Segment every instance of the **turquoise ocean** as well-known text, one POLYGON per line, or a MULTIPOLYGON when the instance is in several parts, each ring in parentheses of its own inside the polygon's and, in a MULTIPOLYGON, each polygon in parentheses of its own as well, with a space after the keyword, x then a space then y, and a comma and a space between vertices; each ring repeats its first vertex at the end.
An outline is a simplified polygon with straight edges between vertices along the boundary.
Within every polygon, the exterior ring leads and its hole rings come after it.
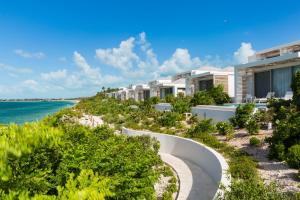
POLYGON ((0 102, 0 124, 6 124, 13 123, 22 124, 26 122, 30 122, 39 120, 58 111, 63 108, 70 107, 74 105, 74 102, 70 101, 34 101, 32 102, 0 102))

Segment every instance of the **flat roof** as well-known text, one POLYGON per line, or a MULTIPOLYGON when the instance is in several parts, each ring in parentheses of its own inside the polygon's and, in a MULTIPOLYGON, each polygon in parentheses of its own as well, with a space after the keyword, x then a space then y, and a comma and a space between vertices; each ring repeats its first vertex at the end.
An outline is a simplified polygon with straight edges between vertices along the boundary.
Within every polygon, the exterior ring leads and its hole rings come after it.
POLYGON ((258 55, 256 54, 262 54, 278 50, 280 50, 280 49, 292 46, 299 45, 300 47, 300 40, 296 41, 290 43, 284 44, 270 48, 259 51, 254 54, 258 55))
POLYGON ((234 73, 235 72, 227 71, 207 71, 209 72, 205 72, 197 74, 194 74, 190 77, 194 78, 198 77, 202 77, 210 75, 233 75, 234 73))
POLYGON ((281 56, 274 57, 261 60, 259 60, 252 62, 244 64, 236 65, 235 68, 247 68, 259 66, 269 65, 273 63, 275 63, 287 61, 292 60, 298 60, 300 57, 300 52, 294 52, 296 53, 291 53, 285 54, 281 56))

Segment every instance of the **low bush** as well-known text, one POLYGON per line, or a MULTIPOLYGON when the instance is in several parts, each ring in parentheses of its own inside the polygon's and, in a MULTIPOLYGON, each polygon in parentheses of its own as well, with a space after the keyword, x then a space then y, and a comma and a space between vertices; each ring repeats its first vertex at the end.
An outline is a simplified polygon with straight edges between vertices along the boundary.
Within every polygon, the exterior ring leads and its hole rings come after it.
POLYGON ((233 136, 234 132, 234 128, 230 123, 226 122, 218 122, 216 125, 216 129, 217 129, 219 134, 222 135, 224 135, 228 138, 226 139, 231 139, 233 136))
POLYGON ((168 95, 166 95, 165 100, 166 103, 171 103, 171 104, 175 102, 176 101, 176 97, 175 99, 174 95, 170 94, 168 95))
POLYGON ((233 178, 248 180, 257 180, 258 174, 256 168, 257 165, 249 156, 245 155, 240 155, 235 157, 234 158, 233 156, 229 162, 229 169, 230 173, 233 178))
POLYGON ((257 137, 251 137, 249 141, 250 145, 253 146, 257 147, 260 146, 261 142, 260 141, 257 137))
POLYGON ((210 134, 214 132, 215 131, 215 127, 212 123, 212 120, 210 119, 206 120, 201 120, 198 124, 187 131, 187 135, 191 137, 196 137, 196 138, 202 135, 210 134))
POLYGON ((202 105, 210 105, 215 104, 214 99, 207 93, 209 92, 204 91, 200 91, 196 93, 195 93, 192 99, 191 98, 191 102, 193 106, 202 105))
POLYGON ((165 112, 165 114, 164 112, 160 118, 158 118, 158 120, 159 124, 164 127, 174 127, 176 124, 179 119, 180 121, 180 114, 179 114, 175 112, 165 112))
POLYGON ((225 92, 224 93, 224 89, 223 85, 219 85, 215 87, 212 87, 212 88, 208 90, 208 94, 213 98, 215 103, 219 105, 226 103, 230 103, 230 99, 229 95, 225 92))
POLYGON ((253 113, 255 106, 256 105, 248 103, 246 104, 240 104, 236 109, 235 116, 230 119, 231 123, 235 126, 238 126, 240 128, 245 128, 247 121, 249 120, 253 113))
POLYGON ((298 144, 296 145, 294 145, 288 149, 288 152, 286 156, 286 160, 289 166, 294 168, 299 169, 300 167, 300 145, 298 144))
POLYGON ((259 132, 260 128, 259 124, 257 122, 254 118, 250 118, 246 123, 246 126, 245 127, 249 134, 252 135, 257 134, 259 132))
POLYGON ((191 111, 190 103, 186 100, 182 99, 180 99, 176 100, 176 101, 172 103, 172 111, 175 112, 179 113, 181 114, 186 113, 191 111))

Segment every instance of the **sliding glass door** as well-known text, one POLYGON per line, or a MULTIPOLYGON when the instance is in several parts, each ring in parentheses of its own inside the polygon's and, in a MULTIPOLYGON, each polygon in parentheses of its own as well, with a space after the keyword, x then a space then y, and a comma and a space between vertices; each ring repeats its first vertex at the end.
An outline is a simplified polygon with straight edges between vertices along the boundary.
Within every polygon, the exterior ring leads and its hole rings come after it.
POLYGON ((290 67, 286 67, 288 68, 283 68, 273 69, 272 72, 272 91, 275 92, 275 97, 284 97, 287 91, 291 91, 292 73, 292 68, 290 67))
POLYGON ((255 97, 260 98, 265 98, 267 95, 271 90, 270 72, 271 71, 265 71, 263 72, 259 72, 254 74, 255 88, 255 97))

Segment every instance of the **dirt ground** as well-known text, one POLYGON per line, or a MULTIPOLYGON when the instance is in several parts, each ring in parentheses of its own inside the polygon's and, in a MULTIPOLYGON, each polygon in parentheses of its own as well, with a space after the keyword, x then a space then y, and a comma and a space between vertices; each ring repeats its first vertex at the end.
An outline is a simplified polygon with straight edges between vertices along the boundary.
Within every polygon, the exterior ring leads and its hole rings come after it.
POLYGON ((284 192, 299 192, 300 190, 299 185, 298 170, 289 168, 289 166, 284 162, 273 160, 269 160, 267 156, 268 154, 268 144, 263 140, 267 137, 270 137, 272 134, 272 130, 266 131, 268 130, 261 130, 258 135, 254 135, 262 141, 262 145, 259 147, 253 147, 249 145, 249 139, 254 136, 249 135, 246 130, 239 130, 235 132, 235 136, 231 141, 226 141, 224 136, 217 135, 218 139, 246 152, 250 155, 254 157, 254 158, 258 163, 258 170, 261 177, 266 183, 275 182, 280 186, 279 188, 284 192))

